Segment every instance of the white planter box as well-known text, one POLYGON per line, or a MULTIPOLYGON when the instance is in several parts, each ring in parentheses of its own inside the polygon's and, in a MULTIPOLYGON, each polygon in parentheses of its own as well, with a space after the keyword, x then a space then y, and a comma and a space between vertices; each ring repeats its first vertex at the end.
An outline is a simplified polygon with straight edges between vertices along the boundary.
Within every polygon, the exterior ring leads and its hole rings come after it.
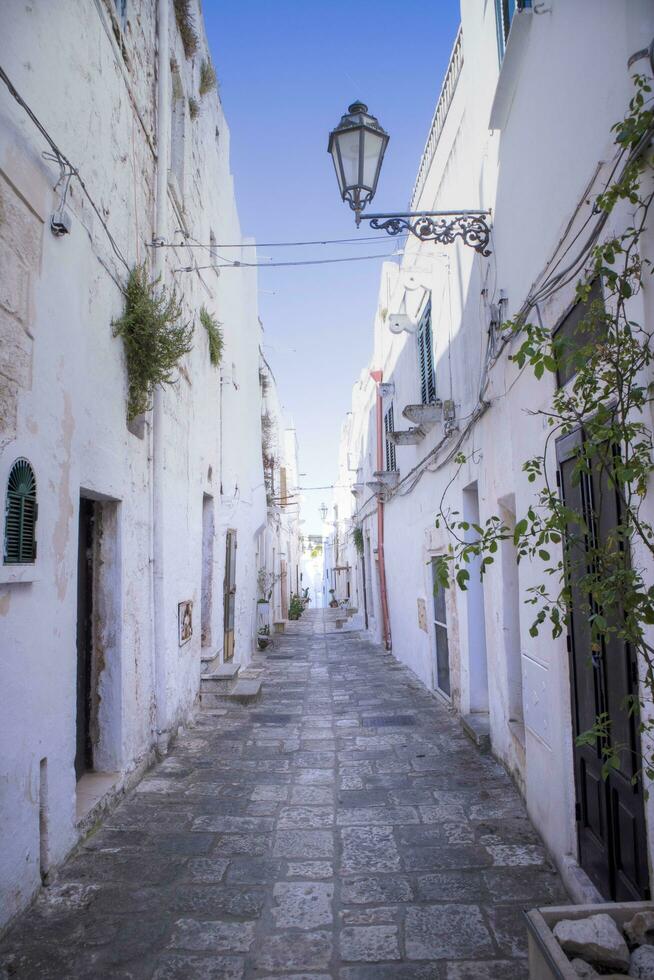
POLYGON ((572 967, 568 958, 551 932, 558 921, 565 919, 581 919, 597 913, 609 914, 620 928, 639 911, 654 909, 653 902, 625 902, 582 905, 543 907, 526 913, 529 951, 530 980, 579 980, 578 975, 572 967))

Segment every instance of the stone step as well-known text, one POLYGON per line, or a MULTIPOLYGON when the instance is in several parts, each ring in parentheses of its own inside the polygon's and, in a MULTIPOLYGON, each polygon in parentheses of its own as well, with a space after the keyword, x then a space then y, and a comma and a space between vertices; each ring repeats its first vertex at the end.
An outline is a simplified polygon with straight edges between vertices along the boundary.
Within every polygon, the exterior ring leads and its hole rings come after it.
POLYGON ((233 688, 237 681, 240 668, 240 664, 231 663, 221 664, 212 671, 201 674, 200 687, 200 691, 206 693, 229 692, 233 688))
POLYGON ((262 679, 247 679, 245 680, 238 680, 230 690, 226 690, 217 685, 210 690, 201 689, 200 696, 200 706, 207 708, 223 706, 231 701, 235 701, 242 704, 249 704, 258 700, 261 694, 262 686, 262 679))
POLYGON ((490 725, 489 717, 488 713, 472 713, 465 716, 461 716, 461 724, 465 733, 477 746, 481 752, 490 752, 491 748, 490 725))

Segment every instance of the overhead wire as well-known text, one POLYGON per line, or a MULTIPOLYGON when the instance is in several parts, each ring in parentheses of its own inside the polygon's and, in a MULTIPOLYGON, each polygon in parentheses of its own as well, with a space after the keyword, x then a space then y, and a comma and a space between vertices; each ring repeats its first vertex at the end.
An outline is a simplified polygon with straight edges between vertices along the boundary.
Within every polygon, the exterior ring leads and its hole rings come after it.
POLYGON ((398 257, 399 252, 390 252, 371 255, 339 257, 325 259, 263 262, 254 262, 230 261, 219 255, 221 262, 203 266, 190 266, 178 267, 172 270, 175 273, 201 271, 207 269, 248 268, 296 267, 303 266, 331 264, 398 257))
MULTIPOLYGON (((179 248, 183 247, 203 249, 212 252, 217 248, 225 249, 230 248, 260 248, 283 247, 318 246, 337 244, 360 244, 378 241, 388 241, 389 235, 376 235, 374 236, 367 236, 337 239, 325 239, 308 241, 266 242, 249 243, 244 241, 237 243, 215 243, 205 244, 193 239, 191 243, 184 241, 178 243, 172 242, 151 241, 146 243, 147 247, 158 248, 179 248)), ((407 235, 397 237, 399 239, 407 235)))

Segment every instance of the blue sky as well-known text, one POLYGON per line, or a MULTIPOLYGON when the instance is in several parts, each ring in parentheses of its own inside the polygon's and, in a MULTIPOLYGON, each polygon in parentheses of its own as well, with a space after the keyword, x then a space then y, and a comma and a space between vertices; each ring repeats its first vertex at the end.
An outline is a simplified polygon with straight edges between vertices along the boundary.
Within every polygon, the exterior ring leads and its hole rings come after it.
MULTIPOLYGON (((391 136, 373 208, 376 212, 405 210, 459 21, 459 0, 216 0, 203 3, 206 27, 231 135, 231 163, 243 233, 265 242, 345 238, 369 234, 364 223, 357 234, 352 213, 340 200, 331 161, 326 151, 329 133, 353 100, 362 99, 391 136)), ((309 488, 334 482, 340 425, 350 406, 352 386, 370 355, 381 259, 340 264, 259 270, 259 308, 265 331, 265 352, 277 379, 282 400, 295 421, 300 449, 301 484, 309 488)), ((391 253, 397 244, 387 236, 375 242, 305 248, 260 248, 260 257, 273 256, 277 261, 391 253)), ((307 492, 304 505, 305 533, 319 532, 318 506, 331 495, 329 490, 307 492)), ((223 275, 240 275, 236 269, 223 275)))

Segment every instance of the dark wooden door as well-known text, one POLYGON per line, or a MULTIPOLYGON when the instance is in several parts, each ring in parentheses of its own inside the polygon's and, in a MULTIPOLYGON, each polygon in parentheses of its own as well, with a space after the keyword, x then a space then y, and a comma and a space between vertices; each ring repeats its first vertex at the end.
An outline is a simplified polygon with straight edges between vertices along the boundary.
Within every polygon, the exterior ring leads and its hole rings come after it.
POLYGON ((572 692, 573 733, 575 737, 592 728, 598 715, 607 712, 611 720, 610 737, 615 745, 626 746, 620 753, 620 766, 603 778, 601 744, 574 746, 577 830, 580 864, 605 898, 621 901, 650 898, 644 810, 641 782, 632 780, 640 765, 640 748, 637 722, 623 707, 626 697, 637 693, 637 666, 634 654, 627 644, 613 636, 600 650, 592 650, 588 620, 589 600, 581 591, 579 580, 591 559, 589 552, 594 540, 602 546, 620 519, 619 497, 599 467, 590 474, 574 479, 575 456, 584 436, 580 429, 557 443, 560 488, 563 500, 574 512, 583 515, 588 533, 582 534, 578 525, 570 525, 566 547, 566 555, 572 610, 568 627, 568 639, 572 692))
POLYGON ((79 513, 77 603, 77 693, 75 770, 77 779, 93 767, 91 736, 91 705, 93 622, 93 540, 95 521, 95 511, 93 501, 81 497, 79 513))
POLYGON ((230 530, 226 536, 226 551, 224 585, 224 662, 232 660, 234 655, 235 598, 236 592, 236 552, 237 548, 236 531, 230 530))

